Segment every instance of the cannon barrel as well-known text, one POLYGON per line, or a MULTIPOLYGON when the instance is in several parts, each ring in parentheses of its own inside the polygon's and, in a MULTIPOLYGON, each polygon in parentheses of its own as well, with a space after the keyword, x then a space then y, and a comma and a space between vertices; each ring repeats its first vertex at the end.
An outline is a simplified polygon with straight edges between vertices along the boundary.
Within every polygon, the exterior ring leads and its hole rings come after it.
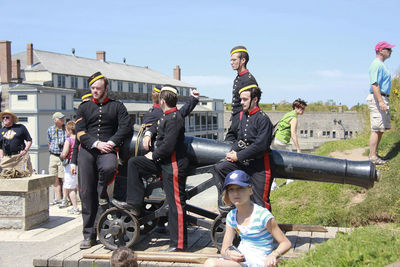
MULTIPOLYGON (((272 150, 271 165, 274 177, 334 183, 355 185, 365 188, 372 188, 375 181, 379 181, 380 177, 379 172, 370 161, 352 161, 299 153, 277 150, 272 150)), ((231 144, 226 143, 209 139, 187 136, 185 139, 188 149, 188 154, 192 167, 198 167, 210 165, 217 163, 225 158, 225 153, 229 152, 231 148, 231 144)), ((131 157, 135 155, 135 149, 137 137, 136 132, 131 139, 125 142, 124 146, 120 149, 120 160, 124 163, 131 157)), ((138 155, 143 155, 146 153, 140 139, 138 150, 138 155)))

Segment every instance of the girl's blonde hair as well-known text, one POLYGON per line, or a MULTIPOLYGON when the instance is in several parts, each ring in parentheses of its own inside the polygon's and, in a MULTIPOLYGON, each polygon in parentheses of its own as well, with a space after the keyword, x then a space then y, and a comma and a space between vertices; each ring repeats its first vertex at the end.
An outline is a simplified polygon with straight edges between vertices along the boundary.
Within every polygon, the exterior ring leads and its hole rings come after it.
POLYGON ((66 124, 66 130, 67 130, 71 131, 75 136, 75 122, 73 121, 68 121, 66 124))

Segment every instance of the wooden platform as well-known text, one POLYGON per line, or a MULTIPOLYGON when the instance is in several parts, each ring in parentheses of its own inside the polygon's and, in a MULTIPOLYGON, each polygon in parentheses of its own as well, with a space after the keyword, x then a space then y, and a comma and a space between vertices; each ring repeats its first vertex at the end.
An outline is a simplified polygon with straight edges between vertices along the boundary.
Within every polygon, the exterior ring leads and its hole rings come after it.
MULTIPOLYGON (((111 254, 112 251, 105 249, 103 245, 99 244, 87 250, 79 250, 79 242, 75 242, 66 243, 63 250, 57 253, 44 256, 33 260, 33 265, 37 267, 52 266, 75 267, 110 267, 109 260, 97 260, 82 258, 86 254, 111 254)), ((292 247, 285 257, 288 258, 298 257, 306 253, 317 245, 335 237, 338 231, 349 232, 350 228, 326 227, 327 233, 317 232, 293 231, 286 232, 286 235, 292 243, 292 247)), ((213 245, 210 238, 210 232, 206 229, 192 225, 188 230, 188 234, 189 252, 204 254, 217 254, 217 250, 213 245)), ((169 243, 168 235, 159 234, 155 232, 151 232, 148 234, 140 237, 133 250, 138 251, 156 252, 164 250, 168 247, 169 243)), ((143 261, 138 264, 141 266, 203 266, 199 264, 177 263, 155 262, 145 262, 143 261)))

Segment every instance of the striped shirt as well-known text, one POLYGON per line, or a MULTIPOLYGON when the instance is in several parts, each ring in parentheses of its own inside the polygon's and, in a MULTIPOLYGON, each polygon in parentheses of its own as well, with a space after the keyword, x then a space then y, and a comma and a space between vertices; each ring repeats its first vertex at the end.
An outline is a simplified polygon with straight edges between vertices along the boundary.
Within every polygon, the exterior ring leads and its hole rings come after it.
POLYGON ((49 148, 49 152, 53 154, 61 154, 65 140, 67 136, 65 131, 63 129, 59 129, 54 125, 50 127, 47 129, 48 143, 50 144, 49 148))
POLYGON ((238 248, 245 257, 245 264, 248 266, 264 266, 264 260, 273 250, 273 235, 267 231, 267 222, 274 217, 269 210, 253 203, 254 208, 248 226, 243 226, 238 224, 236 219, 237 209, 234 209, 228 213, 226 220, 227 225, 235 229, 240 234, 241 240, 240 244, 238 248))

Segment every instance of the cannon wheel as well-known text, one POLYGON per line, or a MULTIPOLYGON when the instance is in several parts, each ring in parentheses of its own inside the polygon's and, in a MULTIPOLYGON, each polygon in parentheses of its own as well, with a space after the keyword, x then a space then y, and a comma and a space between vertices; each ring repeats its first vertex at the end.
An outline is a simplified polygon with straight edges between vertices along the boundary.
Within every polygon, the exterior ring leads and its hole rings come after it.
POLYGON ((114 207, 107 210, 100 215, 97 226, 97 234, 101 242, 105 247, 109 249, 114 250, 121 246, 129 247, 133 245, 139 236, 140 234, 140 226, 137 218, 132 214, 126 210, 120 209, 114 207))
MULTIPOLYGON (((227 213, 222 213, 216 217, 211 227, 211 239, 214 245, 218 250, 220 252, 222 245, 223 239, 225 234, 226 220, 227 213)), ((235 239, 234 237, 233 245, 238 246, 240 242, 240 236, 236 234, 235 239)))
MULTIPOLYGON (((160 218, 154 218, 154 219, 147 222, 144 222, 143 225, 140 226, 140 234, 143 235, 149 232, 154 229, 157 225, 160 218)), ((145 208, 145 214, 153 212, 157 210, 157 209, 162 206, 158 204, 145 204, 144 210, 145 208)))

